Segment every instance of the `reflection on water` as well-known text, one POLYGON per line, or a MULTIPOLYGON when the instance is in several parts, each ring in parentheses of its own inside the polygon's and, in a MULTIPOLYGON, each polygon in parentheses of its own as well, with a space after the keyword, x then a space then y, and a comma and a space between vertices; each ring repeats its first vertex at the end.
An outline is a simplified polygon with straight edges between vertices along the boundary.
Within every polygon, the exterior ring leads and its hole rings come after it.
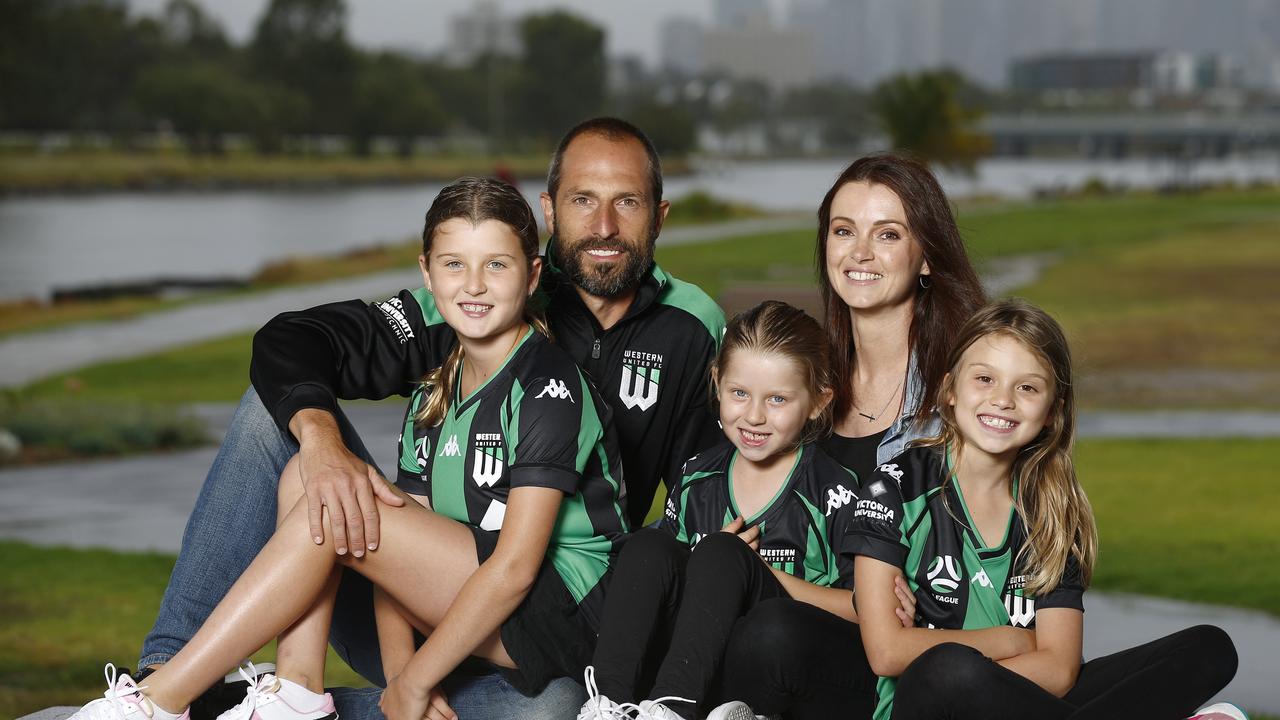
MULTIPOLYGON (((440 182, 408 186, 310 190, 127 193, 69 197, 0 199, 0 298, 47 297, 53 288, 169 276, 247 276, 269 261, 293 255, 328 254, 359 247, 408 239, 420 234, 423 213, 441 186, 440 182)), ((666 194, 671 199, 700 188, 727 199, 753 203, 770 210, 813 210, 846 161, 823 160, 710 163, 691 176, 667 178, 666 194)), ((1169 162, 1140 160, 1113 161, 996 159, 983 162, 975 178, 942 173, 943 184, 952 195, 994 194, 1023 198, 1038 188, 1076 187, 1090 177, 1137 187, 1160 185, 1179 177, 1179 169, 1169 162)), ((1203 162, 1190 171, 1194 181, 1278 179, 1280 164, 1274 157, 1203 162)), ((536 209, 540 184, 530 180, 522 189, 536 209)))

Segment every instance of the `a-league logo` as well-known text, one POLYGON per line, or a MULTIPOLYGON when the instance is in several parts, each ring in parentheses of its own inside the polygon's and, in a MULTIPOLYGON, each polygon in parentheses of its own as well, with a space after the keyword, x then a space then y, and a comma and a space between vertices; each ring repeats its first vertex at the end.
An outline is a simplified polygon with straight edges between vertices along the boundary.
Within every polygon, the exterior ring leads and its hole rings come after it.
POLYGON ((957 589, 961 578, 961 574, 954 557, 949 555, 936 556, 928 568, 927 577, 933 590, 938 593, 949 594, 957 589))

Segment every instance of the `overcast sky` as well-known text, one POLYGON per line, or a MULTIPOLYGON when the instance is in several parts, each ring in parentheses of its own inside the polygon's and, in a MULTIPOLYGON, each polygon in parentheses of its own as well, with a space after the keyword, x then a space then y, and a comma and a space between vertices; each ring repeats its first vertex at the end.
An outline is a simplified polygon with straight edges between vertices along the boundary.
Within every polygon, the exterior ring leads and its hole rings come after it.
MULTIPOLYGON (((662 17, 677 15, 710 20, 712 0, 497 0, 503 14, 520 15, 532 10, 562 7, 589 18, 607 30, 608 55, 638 55, 649 65, 655 64, 658 52, 657 26, 662 17)), ((466 11, 474 5, 474 0, 348 0, 348 38, 358 46, 369 48, 391 47, 422 52, 433 52, 444 48, 449 17, 466 11)), ((231 37, 238 43, 248 39, 268 0, 198 0, 210 15, 218 19, 231 37)), ((128 0, 134 13, 157 14, 168 0, 128 0)))

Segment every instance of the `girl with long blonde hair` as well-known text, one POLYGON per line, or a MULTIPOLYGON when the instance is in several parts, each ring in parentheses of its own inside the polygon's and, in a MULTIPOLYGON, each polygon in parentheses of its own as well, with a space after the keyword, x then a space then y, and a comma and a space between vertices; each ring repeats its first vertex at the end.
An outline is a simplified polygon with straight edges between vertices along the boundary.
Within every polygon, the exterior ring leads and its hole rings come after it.
POLYGON ((930 718, 1064 718, 1135 717, 1173 720, 1184 718, 1229 682, 1237 665, 1232 640, 1217 627, 1199 626, 1082 665, 1083 598, 1099 553, 1093 513, 1071 461, 1075 427, 1074 385, 1068 344, 1059 325, 1043 311, 1020 300, 1003 300, 979 310, 960 330, 936 397, 942 431, 881 466, 861 486, 850 532, 858 591, 855 598, 867 659, 880 679, 875 720, 930 718), (902 605, 914 604, 913 622, 903 622, 902 605))

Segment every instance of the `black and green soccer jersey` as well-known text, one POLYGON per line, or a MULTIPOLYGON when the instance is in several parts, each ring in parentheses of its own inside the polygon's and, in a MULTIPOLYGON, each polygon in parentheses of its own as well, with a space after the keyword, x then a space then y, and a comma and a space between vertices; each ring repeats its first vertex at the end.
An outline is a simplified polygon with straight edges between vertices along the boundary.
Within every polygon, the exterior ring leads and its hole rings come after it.
MULTIPOLYGON (((848 546, 853 554, 871 557, 901 568, 917 600, 916 627, 951 629, 980 629, 1005 625, 1033 628, 1036 611, 1047 608, 1071 608, 1083 610, 1083 582, 1073 555, 1055 589, 1036 598, 1023 591, 1028 571, 1018 556, 1027 539, 1027 530, 1020 516, 1012 511, 1003 537, 994 546, 987 546, 975 530, 957 482, 952 479, 948 455, 939 447, 912 448, 877 469, 858 491, 848 546)), ((893 680, 881 679, 876 719, 888 718, 892 710, 893 680)))
POLYGON ((608 409, 571 359, 543 336, 530 329, 502 367, 465 399, 456 393, 440 426, 423 428, 412 420, 425 398, 421 389, 414 393, 407 409, 396 485, 408 492, 427 496, 435 512, 488 531, 501 531, 511 488, 530 486, 553 488, 566 494, 546 554, 589 618, 599 618, 603 589, 598 586, 627 530, 619 454, 608 419, 608 409))
MULTIPOLYGON (((628 512, 633 525, 642 523, 661 480, 673 481, 685 459, 722 438, 709 397, 709 368, 716 355, 724 328, 724 315, 712 299, 695 286, 672 277, 655 264, 641 281, 624 316, 605 330, 583 302, 576 287, 557 265, 555 239, 548 243, 541 286, 547 301, 546 313, 553 341, 583 369, 611 408, 628 483, 628 512)), ((303 408, 338 409, 337 399, 380 399, 395 394, 410 395, 417 381, 443 363, 457 339, 439 314, 434 297, 420 287, 380 302, 346 301, 278 315, 255 334, 249 375, 258 394, 285 434, 294 414, 303 408)))
MULTIPOLYGON (((760 528, 759 554, 766 562, 784 572, 818 585, 852 589, 852 556, 843 553, 842 543, 849 542, 846 527, 851 520, 857 482, 855 476, 824 453, 815 445, 802 445, 788 476, 773 499, 753 516, 744 518, 747 526, 756 525, 760 528)), ((682 479, 668 493, 661 527, 692 547, 706 535, 718 531, 740 514, 733 497, 733 469, 739 453, 729 441, 725 442, 692 458, 685 465, 682 479)))

